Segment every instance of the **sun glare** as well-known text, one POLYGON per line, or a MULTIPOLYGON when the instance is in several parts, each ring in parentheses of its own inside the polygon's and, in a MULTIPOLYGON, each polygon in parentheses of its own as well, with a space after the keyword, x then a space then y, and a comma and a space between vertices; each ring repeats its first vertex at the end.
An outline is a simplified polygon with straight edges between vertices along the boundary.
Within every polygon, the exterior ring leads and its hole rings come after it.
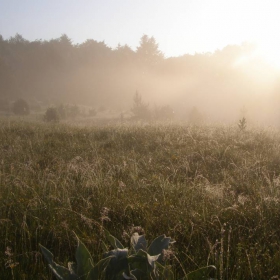
POLYGON ((256 51, 256 55, 260 56, 266 62, 272 66, 280 70, 280 46, 278 42, 271 42, 267 41, 267 42, 259 44, 259 46, 257 50, 256 51))

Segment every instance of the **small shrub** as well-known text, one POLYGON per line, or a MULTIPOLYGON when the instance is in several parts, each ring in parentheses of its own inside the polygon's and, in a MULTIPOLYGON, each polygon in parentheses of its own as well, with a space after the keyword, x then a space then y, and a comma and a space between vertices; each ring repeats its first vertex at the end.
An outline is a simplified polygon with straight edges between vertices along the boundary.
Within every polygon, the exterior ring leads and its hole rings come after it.
POLYGON ((239 120, 238 127, 240 130, 240 131, 244 131, 245 130, 247 125, 247 121, 245 117, 243 117, 243 118, 239 120))
POLYGON ((49 107, 51 108, 48 108, 44 116, 44 120, 47 122, 59 122, 60 119, 59 114, 56 108, 55 108, 49 107))

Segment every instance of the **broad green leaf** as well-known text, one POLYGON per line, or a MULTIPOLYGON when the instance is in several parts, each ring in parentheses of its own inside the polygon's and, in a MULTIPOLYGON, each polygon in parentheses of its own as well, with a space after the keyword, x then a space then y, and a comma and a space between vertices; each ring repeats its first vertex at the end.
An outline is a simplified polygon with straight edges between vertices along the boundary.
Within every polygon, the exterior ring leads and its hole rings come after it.
POLYGON ((77 275, 71 275, 70 271, 66 268, 57 264, 54 261, 53 264, 49 264, 49 266, 52 271, 58 280, 73 280, 78 279, 77 275))
POLYGON ((109 279, 111 279, 111 277, 118 275, 123 272, 127 272, 129 270, 128 263, 128 257, 127 259, 128 253, 128 249, 118 249, 117 247, 117 249, 110 251, 104 254, 105 257, 111 257, 108 267, 106 271, 106 277, 109 279))
POLYGON ((159 258, 160 254, 155 256, 151 256, 146 252, 141 249, 136 254, 129 257, 128 260, 131 265, 133 269, 139 269, 144 272, 149 273, 155 269, 157 259, 159 258))
POLYGON ((128 255, 128 250, 127 248, 123 249, 122 249, 116 248, 118 249, 112 250, 104 254, 105 257, 112 256, 112 257, 116 257, 118 259, 122 258, 126 258, 128 255))
POLYGON ((79 276, 81 280, 84 279, 86 279, 86 277, 90 271, 93 267, 91 264, 92 260, 92 258, 88 250, 84 244, 80 240, 77 236, 76 237, 78 241, 78 245, 77 247, 75 256, 77 261, 77 273, 79 276))
POLYGON ((124 249, 124 247, 120 241, 109 233, 106 229, 105 232, 105 233, 108 240, 113 247, 115 249, 119 248, 120 249, 124 249))
POLYGON ((160 255, 159 253, 159 255, 151 256, 147 253, 147 258, 148 262, 153 269, 155 268, 156 261, 157 261, 160 255))
POLYGON ((135 279, 147 279, 149 277, 149 273, 146 273, 139 269, 133 269, 135 270, 131 270, 130 274, 133 278, 134 275, 135 279))
POLYGON ((135 276, 132 274, 128 275, 124 272, 122 276, 123 276, 124 280, 125 279, 137 280, 136 276, 135 276))
POLYGON ((147 242, 144 236, 145 235, 141 235, 141 237, 138 233, 134 233, 131 237, 131 244, 133 248, 136 253, 140 250, 138 249, 146 250, 147 248, 147 242))
POLYGON ((45 258, 49 264, 49 266, 52 271, 58 280, 72 280, 77 279, 77 277, 76 275, 71 273, 71 271, 64 267, 59 265, 53 261, 53 255, 50 251, 40 244, 39 245, 41 250, 45 258))
MULTIPOLYGON (((160 254, 162 254, 162 251, 168 249, 169 245, 170 244, 175 242, 173 241, 172 243, 170 237, 166 237, 165 235, 162 235, 153 240, 153 241, 150 246, 148 250, 148 253, 152 256, 160 254)), ((161 256, 158 261, 161 262, 162 260, 162 256, 161 256)))
POLYGON ((40 244, 39 245, 41 250, 43 254, 43 255, 49 264, 52 264, 53 262, 53 254, 46 248, 40 244))
MULTIPOLYGON (((108 257, 99 261, 93 268, 90 272, 87 278, 87 280, 99 280, 107 267, 110 261, 110 259, 114 256, 109 256, 111 257, 108 257)), ((91 263, 93 267, 93 263, 91 261, 91 263)))

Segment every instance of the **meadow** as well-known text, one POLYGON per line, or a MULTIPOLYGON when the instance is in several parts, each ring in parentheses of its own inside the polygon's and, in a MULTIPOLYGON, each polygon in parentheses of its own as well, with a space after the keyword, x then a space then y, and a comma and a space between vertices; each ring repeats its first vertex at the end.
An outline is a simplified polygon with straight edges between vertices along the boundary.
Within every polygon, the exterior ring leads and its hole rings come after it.
POLYGON ((149 241, 164 233, 175 240, 166 262, 171 266, 176 280, 185 273, 207 265, 216 265, 215 279, 279 279, 280 261, 280 132, 272 129, 249 129, 242 131, 236 126, 190 126, 178 124, 162 124, 99 126, 85 127, 6 119, 0 120, 0 279, 54 279, 39 249, 39 243, 51 250, 58 263, 65 264, 69 261, 74 261, 76 242, 74 232, 86 245, 96 261, 101 258, 104 228, 129 247, 129 236, 135 231, 146 236, 149 241))

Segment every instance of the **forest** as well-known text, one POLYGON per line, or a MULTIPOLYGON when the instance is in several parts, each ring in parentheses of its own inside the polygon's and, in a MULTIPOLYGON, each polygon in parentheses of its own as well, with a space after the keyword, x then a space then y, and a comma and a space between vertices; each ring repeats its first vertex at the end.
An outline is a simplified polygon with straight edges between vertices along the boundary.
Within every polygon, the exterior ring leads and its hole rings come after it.
POLYGON ((278 108, 275 104, 279 101, 279 71, 254 54, 255 48, 253 44, 245 43, 241 45, 229 45, 221 50, 217 50, 213 53, 204 53, 188 54, 178 57, 165 57, 154 37, 144 35, 140 38, 138 47, 134 50, 127 45, 120 45, 113 49, 107 46, 105 42, 99 42, 93 39, 89 39, 80 44, 73 44, 71 39, 65 34, 58 38, 47 41, 40 39, 33 41, 28 41, 18 34, 5 40, 0 34, 0 112, 10 111, 11 104, 20 98, 26 100, 33 112, 39 111, 46 107, 64 104, 86 105, 95 109, 102 108, 112 108, 121 112, 130 111, 136 90, 151 108, 166 106, 170 106, 178 118, 185 119, 192 108, 197 108, 207 121, 236 121, 240 116, 240 111, 245 108, 248 113, 247 118, 255 121, 277 124, 279 117, 278 108))

